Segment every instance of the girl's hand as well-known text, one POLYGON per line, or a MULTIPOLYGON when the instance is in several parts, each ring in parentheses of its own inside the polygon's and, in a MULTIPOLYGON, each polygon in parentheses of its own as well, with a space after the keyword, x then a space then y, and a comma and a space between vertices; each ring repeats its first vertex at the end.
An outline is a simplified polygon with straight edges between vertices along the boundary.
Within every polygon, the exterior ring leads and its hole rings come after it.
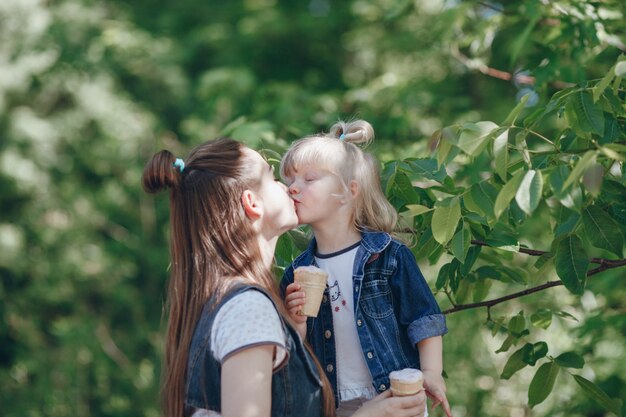
POLYGON ((423 417, 426 406, 426 397, 423 390, 413 396, 397 397, 391 397, 391 390, 387 390, 366 403, 358 410, 353 415, 353 417, 423 417))
POLYGON ((291 318, 296 325, 296 329, 303 340, 306 338, 306 334, 307 328, 306 324, 307 320, 307 316, 298 314, 301 310, 305 302, 305 293, 301 289, 300 284, 293 282, 286 287, 285 305, 290 314, 291 318))
POLYGON ((445 412, 447 417, 452 417, 452 415, 446 395, 446 386, 443 378, 440 373, 434 371, 422 370, 424 377, 424 386, 426 390, 426 393, 433 402, 431 409, 437 408, 436 407, 441 404, 445 412))

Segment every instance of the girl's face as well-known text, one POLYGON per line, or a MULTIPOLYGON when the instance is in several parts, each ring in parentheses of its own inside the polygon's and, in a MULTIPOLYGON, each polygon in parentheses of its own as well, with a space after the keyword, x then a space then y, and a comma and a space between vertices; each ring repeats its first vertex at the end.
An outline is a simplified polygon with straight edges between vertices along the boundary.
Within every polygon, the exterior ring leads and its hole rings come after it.
POLYGON ((289 194, 295 203, 299 224, 308 224, 314 227, 320 224, 326 220, 334 218, 341 207, 346 205, 346 200, 340 196, 345 194, 341 183, 338 177, 329 171, 311 166, 304 166, 298 170, 294 170, 288 181, 289 194))
POLYGON ((260 179, 260 183, 257 192, 263 208, 263 229, 269 233, 277 236, 293 228, 297 225, 298 221, 295 211, 294 202, 289 197, 286 186, 275 178, 272 167, 267 163, 259 153, 246 147, 244 152, 248 153, 252 161, 252 168, 257 174, 260 179))

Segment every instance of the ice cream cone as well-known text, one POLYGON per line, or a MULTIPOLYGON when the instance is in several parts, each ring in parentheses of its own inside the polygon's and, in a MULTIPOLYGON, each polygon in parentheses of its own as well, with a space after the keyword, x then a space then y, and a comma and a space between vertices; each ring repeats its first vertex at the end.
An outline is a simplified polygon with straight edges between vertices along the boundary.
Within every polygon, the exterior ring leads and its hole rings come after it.
POLYGON ((301 287, 301 290, 305 292, 305 303, 298 314, 313 317, 317 317, 323 294, 326 287, 328 274, 324 271, 314 266, 298 267, 294 271, 294 282, 299 283, 301 287))
POLYGON ((413 395, 424 389, 423 388, 423 375, 421 371, 413 368, 404 368, 406 369, 391 372, 389 376, 390 379, 391 389, 393 396, 404 396, 413 395))

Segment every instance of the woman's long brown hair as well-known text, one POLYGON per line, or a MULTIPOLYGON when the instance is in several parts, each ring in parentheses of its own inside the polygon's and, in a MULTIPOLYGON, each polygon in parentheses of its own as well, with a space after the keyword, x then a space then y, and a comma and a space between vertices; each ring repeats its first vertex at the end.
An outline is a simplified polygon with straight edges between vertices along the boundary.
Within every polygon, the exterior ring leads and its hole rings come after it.
MULTIPOLYGON (((244 189, 256 190, 261 180, 254 175, 253 162, 243 151, 243 145, 231 139, 223 138, 198 145, 186 159, 183 171, 174 166, 175 158, 171 152, 163 150, 154 155, 145 167, 142 179, 144 190, 149 193, 155 193, 170 188, 170 242, 171 270, 165 310, 169 313, 165 345, 164 369, 161 392, 165 417, 183 417, 186 373, 188 352, 195 327, 205 303, 214 295, 218 302, 233 282, 229 278, 238 277, 267 290, 272 296, 282 317, 293 325, 278 294, 276 282, 272 273, 263 263, 257 237, 242 206, 241 197, 244 189)), ((323 380, 323 411, 326 416, 334 415, 334 398, 327 379, 316 359, 316 365, 323 380)))

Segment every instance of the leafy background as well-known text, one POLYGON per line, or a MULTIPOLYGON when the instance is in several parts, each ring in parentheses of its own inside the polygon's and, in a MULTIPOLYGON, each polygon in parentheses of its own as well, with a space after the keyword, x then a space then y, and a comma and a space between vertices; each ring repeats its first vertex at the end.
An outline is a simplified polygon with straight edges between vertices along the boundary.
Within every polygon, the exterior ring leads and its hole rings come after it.
MULTIPOLYGON (((324 0, 252 0, 223 2, 124 0, 2 0, 0 8, 0 412, 4 416, 159 416, 158 390, 163 326, 162 309, 167 271, 167 196, 147 197, 138 184, 144 162, 163 146, 182 156, 196 143, 227 134, 263 151, 273 163, 289 143, 302 135, 326 129, 339 118, 361 117, 373 123, 378 137, 370 150, 380 158, 384 190, 403 216, 403 233, 415 241, 413 249, 448 320, 444 362, 450 398, 455 416, 586 416, 623 415, 626 396, 624 246, 626 229, 624 83, 624 4, 621 0, 544 2, 523 0, 498 3, 482 1, 324 0)), ((302 247, 306 234, 298 230, 280 240, 277 262, 283 267, 302 247)))

